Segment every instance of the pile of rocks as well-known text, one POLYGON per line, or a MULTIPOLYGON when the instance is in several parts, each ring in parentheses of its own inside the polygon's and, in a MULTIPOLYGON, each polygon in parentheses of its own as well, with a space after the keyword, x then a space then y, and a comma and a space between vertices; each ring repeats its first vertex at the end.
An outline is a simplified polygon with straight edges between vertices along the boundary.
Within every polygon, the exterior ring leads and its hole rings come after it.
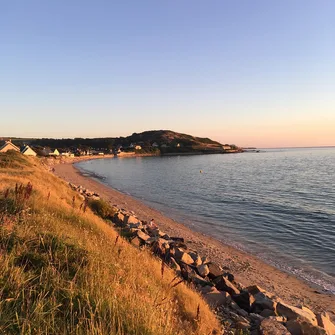
POLYGON ((89 190, 80 185, 77 186, 77 185, 70 183, 69 182, 69 186, 70 186, 72 190, 79 192, 80 194, 86 198, 92 199, 95 200, 99 200, 100 198, 99 194, 95 192, 89 190))
POLYGON ((327 313, 315 314, 305 306, 295 307, 285 303, 279 298, 267 292, 258 286, 244 287, 236 281, 233 274, 224 271, 220 265, 212 262, 208 259, 199 255, 197 251, 189 249, 183 238, 170 236, 157 228, 139 219, 132 213, 118 208, 116 213, 111 219, 113 223, 122 230, 123 235, 127 237, 132 244, 140 248, 145 247, 149 248, 172 268, 186 281, 191 284, 200 292, 211 307, 215 309, 218 315, 228 327, 240 329, 248 329, 251 334, 261 334, 282 335, 286 334, 301 335, 307 334, 324 335, 335 335, 335 326, 327 313))
MULTIPOLYGON (((136 217, 134 213, 114 206, 115 212, 114 216, 109 218, 121 232, 123 236, 129 239, 130 243, 139 248, 148 248, 179 274, 183 279, 198 290, 213 309, 226 327, 245 330, 251 334, 256 335, 335 335, 335 326, 328 313, 314 314, 311 310, 304 306, 297 307, 287 304, 279 298, 267 292, 258 286, 243 287, 240 283, 236 281, 234 275, 223 270, 221 266, 200 255, 197 251, 189 248, 183 238, 171 236, 161 231, 158 227, 136 217)), ((89 191, 81 186, 70 184, 71 188, 88 198, 99 199, 99 194, 89 191)))

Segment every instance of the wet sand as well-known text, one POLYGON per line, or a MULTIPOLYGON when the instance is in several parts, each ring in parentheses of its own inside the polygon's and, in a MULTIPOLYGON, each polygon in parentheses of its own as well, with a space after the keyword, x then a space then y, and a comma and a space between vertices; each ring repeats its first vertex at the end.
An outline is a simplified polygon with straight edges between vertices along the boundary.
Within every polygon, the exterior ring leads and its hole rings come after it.
POLYGON ((331 315, 335 317, 335 295, 324 292, 317 286, 312 286, 308 283, 292 275, 282 271, 249 254, 222 243, 199 232, 194 231, 180 223, 177 222, 129 195, 124 194, 88 177, 81 174, 71 163, 84 159, 65 160, 60 164, 54 164, 55 174, 67 181, 84 187, 90 190, 100 194, 100 196, 114 205, 134 212, 139 219, 148 221, 152 218, 154 218, 160 229, 171 236, 177 236, 184 237, 189 247, 199 252, 202 256, 206 256, 211 260, 216 262, 233 274, 238 282, 245 286, 256 284, 287 302, 297 306, 302 304, 310 308, 315 312, 326 311, 331 312, 331 315))

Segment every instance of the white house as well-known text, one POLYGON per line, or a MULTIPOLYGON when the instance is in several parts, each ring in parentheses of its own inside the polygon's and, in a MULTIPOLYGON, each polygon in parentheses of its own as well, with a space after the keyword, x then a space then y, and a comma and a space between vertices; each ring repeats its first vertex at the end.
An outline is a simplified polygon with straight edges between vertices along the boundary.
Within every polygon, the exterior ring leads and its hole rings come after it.
POLYGON ((230 145, 224 145, 221 147, 225 150, 231 150, 232 149, 230 145))
POLYGON ((23 155, 32 156, 37 156, 37 154, 32 148, 27 145, 26 145, 21 152, 23 155))
POLYGON ((19 148, 10 141, 12 140, 7 140, 9 141, 5 141, 5 142, 0 148, 0 152, 4 153, 5 152, 12 150, 15 151, 20 152, 20 148, 19 148))
POLYGON ((136 150, 140 150, 143 148, 139 145, 135 145, 134 148, 136 150))
POLYGON ((60 154, 58 150, 56 149, 52 150, 54 151, 50 151, 49 156, 59 156, 60 154))

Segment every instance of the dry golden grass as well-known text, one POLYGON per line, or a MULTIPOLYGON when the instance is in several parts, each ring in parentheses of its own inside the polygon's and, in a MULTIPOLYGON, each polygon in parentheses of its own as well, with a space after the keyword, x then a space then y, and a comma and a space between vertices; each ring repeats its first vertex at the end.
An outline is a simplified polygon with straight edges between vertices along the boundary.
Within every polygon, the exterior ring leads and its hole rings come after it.
POLYGON ((166 267, 162 277, 161 262, 146 251, 139 251, 121 238, 117 238, 117 232, 88 209, 84 212, 79 210, 82 199, 67 184, 44 169, 37 158, 24 158, 17 153, 0 154, 0 334, 7 334, 181 334, 218 334, 219 324, 215 317, 199 295, 182 283, 175 286, 179 280, 175 278, 175 273, 166 267), (34 186, 31 195, 26 195, 26 186, 29 182, 34 186), (25 185, 21 196, 15 188, 16 183, 25 185))

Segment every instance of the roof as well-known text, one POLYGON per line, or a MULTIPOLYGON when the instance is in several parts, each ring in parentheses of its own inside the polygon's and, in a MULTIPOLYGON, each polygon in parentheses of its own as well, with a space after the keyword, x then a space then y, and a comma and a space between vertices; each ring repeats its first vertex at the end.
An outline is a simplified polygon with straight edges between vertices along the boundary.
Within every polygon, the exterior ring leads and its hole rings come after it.
POLYGON ((0 152, 8 146, 10 146, 10 149, 8 149, 5 151, 11 150, 20 151, 20 149, 9 140, 10 141, 5 141, 5 142, 0 148, 0 152))
POLYGON ((23 154, 27 153, 26 152, 30 150, 32 153, 36 154, 36 153, 32 148, 27 145, 26 145, 21 152, 23 154))

